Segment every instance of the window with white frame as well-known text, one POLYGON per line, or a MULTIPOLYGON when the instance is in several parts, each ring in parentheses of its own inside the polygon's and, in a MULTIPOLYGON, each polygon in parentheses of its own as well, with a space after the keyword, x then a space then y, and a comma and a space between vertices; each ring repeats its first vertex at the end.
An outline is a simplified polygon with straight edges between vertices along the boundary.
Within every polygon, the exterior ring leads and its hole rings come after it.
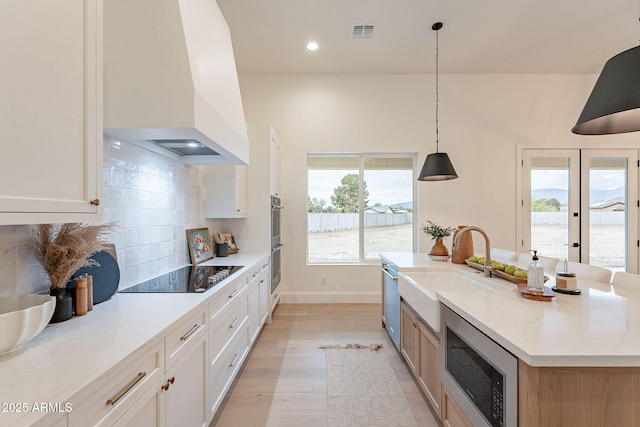
POLYGON ((413 203, 416 180, 414 176, 416 158, 414 154, 314 154, 307 156, 308 199, 307 238, 307 259, 309 263, 355 263, 379 260, 379 252, 413 251, 413 203))

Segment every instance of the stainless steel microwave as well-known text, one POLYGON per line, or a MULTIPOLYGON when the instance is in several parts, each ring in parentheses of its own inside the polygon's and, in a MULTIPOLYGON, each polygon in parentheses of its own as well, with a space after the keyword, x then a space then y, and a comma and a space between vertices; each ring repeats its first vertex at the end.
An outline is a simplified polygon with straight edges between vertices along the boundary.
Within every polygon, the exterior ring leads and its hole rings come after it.
POLYGON ((441 353, 441 381, 451 396, 458 404, 469 420, 474 426, 507 427, 517 427, 517 383, 518 379, 517 358, 450 309, 442 304, 441 353))

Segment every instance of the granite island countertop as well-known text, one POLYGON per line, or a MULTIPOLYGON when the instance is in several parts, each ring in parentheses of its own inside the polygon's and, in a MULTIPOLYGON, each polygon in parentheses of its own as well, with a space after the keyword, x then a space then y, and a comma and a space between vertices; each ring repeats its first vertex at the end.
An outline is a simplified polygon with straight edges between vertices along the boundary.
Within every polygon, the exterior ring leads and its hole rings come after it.
MULTIPOLYGON (((550 302, 529 300, 522 297, 513 283, 497 278, 487 278, 477 275, 476 280, 499 282, 506 290, 481 290, 464 292, 452 291, 440 291, 436 293, 440 302, 453 310, 478 329, 530 366, 599 367, 640 367, 640 289, 619 286, 578 278, 578 286, 582 291, 581 295, 568 295, 556 293, 556 297, 550 302)), ((400 272, 424 269, 450 269, 452 273, 458 271, 477 271, 468 266, 430 260, 426 254, 396 253, 383 253, 382 262, 388 262, 399 268, 400 272)), ((547 273, 551 278, 546 284, 549 288, 555 284, 554 275, 547 273)))

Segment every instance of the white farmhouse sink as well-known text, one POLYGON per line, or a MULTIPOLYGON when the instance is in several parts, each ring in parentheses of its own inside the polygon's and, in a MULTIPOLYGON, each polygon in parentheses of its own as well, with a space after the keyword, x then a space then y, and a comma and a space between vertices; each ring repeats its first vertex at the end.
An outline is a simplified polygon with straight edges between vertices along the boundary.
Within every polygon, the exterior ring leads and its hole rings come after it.
POLYGON ((0 298, 0 356, 17 350, 24 344, 38 335, 47 325, 52 317, 55 306, 55 297, 44 295, 38 295, 33 294, 29 295, 16 296, 5 298, 0 298))
POLYGON ((437 291, 456 291, 465 292, 482 290, 487 291, 492 291, 497 290, 490 286, 481 282, 472 279, 454 271, 414 271, 399 274, 398 286, 400 295, 429 325, 436 332, 440 332, 440 303, 436 295, 437 291))

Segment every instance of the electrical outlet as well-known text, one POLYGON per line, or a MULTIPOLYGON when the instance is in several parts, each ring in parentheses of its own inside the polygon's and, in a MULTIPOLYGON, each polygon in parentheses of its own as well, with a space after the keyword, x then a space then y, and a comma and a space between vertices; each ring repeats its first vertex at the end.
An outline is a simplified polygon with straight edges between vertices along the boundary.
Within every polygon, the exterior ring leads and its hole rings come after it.
POLYGON ((327 284, 326 277, 322 277, 321 276, 320 281, 321 286, 326 286, 327 284))

